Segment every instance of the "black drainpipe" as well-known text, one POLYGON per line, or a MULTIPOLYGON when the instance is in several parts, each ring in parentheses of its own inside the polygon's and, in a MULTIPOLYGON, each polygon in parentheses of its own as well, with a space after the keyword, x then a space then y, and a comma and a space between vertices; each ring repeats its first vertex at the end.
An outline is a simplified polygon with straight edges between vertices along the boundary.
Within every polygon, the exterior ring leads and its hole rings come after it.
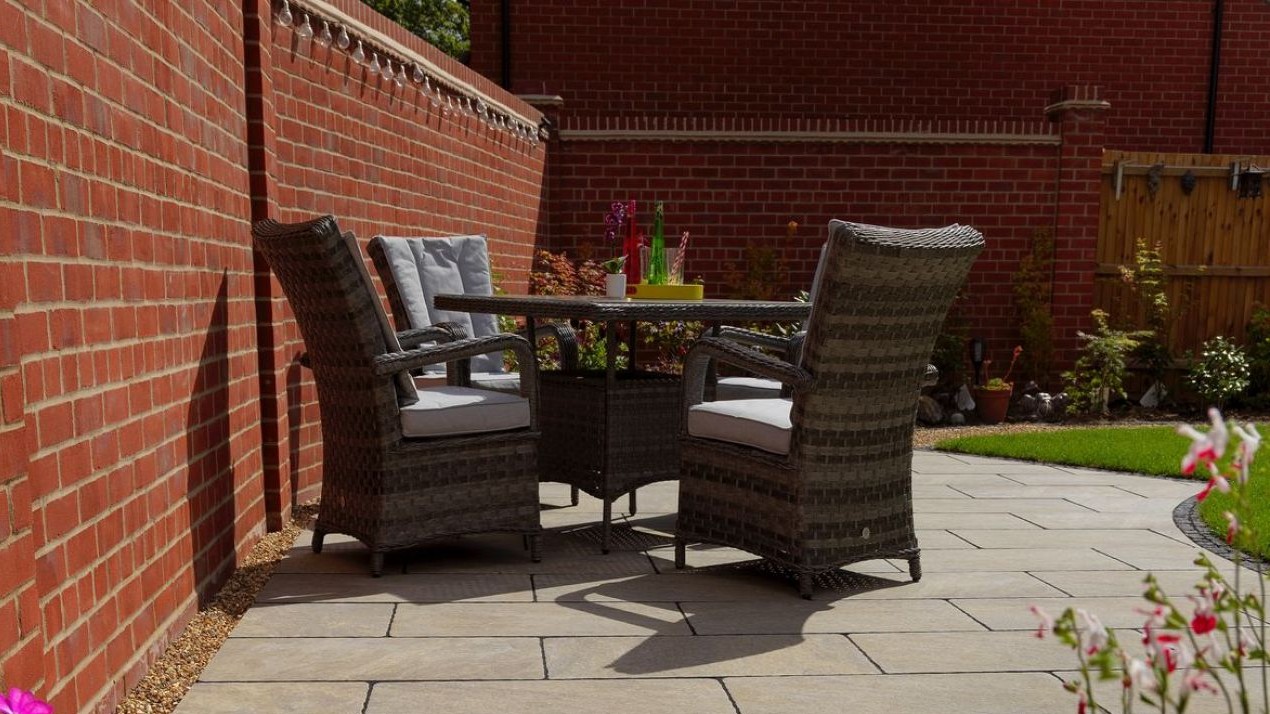
MULTIPOLYGON (((511 58, 510 54, 511 46, 511 17, 510 0, 501 0, 501 70, 500 74, 501 80, 500 84, 505 89, 511 89, 511 58)), ((1222 0, 1218 0, 1219 5, 1222 0)))
MULTIPOLYGON (((1214 0, 1213 11, 1213 25, 1211 41, 1211 50, 1210 67, 1204 135, 1204 153, 1213 153, 1219 77, 1223 22, 1224 0, 1214 0)), ((508 0, 503 0, 505 7, 508 0)))

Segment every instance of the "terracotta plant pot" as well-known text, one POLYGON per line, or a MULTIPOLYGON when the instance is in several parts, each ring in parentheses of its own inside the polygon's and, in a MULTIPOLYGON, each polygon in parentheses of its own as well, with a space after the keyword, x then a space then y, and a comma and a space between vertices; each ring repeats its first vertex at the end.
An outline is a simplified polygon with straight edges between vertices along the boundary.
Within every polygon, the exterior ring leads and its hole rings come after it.
POLYGON ((976 411, 981 421, 986 424, 996 424, 1002 422, 1006 416, 1012 394, 1012 389, 991 390, 978 387, 973 391, 976 404, 976 411))

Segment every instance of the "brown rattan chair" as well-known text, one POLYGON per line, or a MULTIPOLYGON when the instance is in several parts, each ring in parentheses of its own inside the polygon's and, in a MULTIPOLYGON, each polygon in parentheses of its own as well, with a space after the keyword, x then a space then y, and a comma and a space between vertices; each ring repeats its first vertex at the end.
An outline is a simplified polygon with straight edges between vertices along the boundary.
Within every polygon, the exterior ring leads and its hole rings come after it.
POLYGON ((935 340, 953 298, 984 242, 980 232, 961 226, 921 230, 903 230, 832 221, 823 277, 817 288, 802 353, 797 363, 785 362, 724 338, 703 338, 690 350, 684 370, 685 408, 675 565, 684 567, 687 542, 718 543, 751 552, 797 573, 800 594, 810 598, 815 574, 855 562, 879 558, 907 559, 913 581, 921 577, 919 550, 913 527, 911 484, 913 413, 935 340), (708 363, 713 358, 792 386, 792 399, 754 399, 702 403, 708 363))
POLYGON ((411 349, 401 348, 452 338, 444 326, 393 333, 352 234, 341 234, 333 217, 325 216, 305 223, 283 224, 268 219, 253 226, 255 244, 282 285, 304 339, 317 388, 323 440, 323 476, 320 511, 314 528, 313 550, 320 553, 326 533, 350 534, 371 549, 371 574, 381 575, 385 552, 414 546, 433 539, 471 533, 508 532, 526 535, 532 559, 538 560, 540 533, 537 462, 536 369, 527 340, 511 334, 470 338, 411 349), (504 349, 516 350, 522 369, 520 396, 462 387, 416 390, 407 371, 429 365, 459 360, 504 349))

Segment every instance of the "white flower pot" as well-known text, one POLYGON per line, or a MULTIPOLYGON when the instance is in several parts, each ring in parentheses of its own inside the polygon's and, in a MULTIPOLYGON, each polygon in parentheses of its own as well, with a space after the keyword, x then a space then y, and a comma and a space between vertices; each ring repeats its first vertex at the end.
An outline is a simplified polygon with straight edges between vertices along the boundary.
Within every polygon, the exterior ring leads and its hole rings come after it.
POLYGON ((622 272, 617 274, 606 274, 605 278, 606 290, 606 296, 611 297, 624 297, 626 294, 626 280, 627 276, 622 272))

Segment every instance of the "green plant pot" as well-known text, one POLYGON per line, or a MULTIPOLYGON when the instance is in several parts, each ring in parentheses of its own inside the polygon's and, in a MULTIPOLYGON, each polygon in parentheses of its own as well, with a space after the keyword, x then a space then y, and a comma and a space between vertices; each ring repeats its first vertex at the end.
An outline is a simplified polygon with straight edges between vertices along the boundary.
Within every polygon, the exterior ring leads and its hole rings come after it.
POLYGON ((1012 389, 992 390, 976 388, 974 394, 976 405, 976 411, 981 421, 986 424, 996 424, 1005 420, 1012 394, 1012 389))

